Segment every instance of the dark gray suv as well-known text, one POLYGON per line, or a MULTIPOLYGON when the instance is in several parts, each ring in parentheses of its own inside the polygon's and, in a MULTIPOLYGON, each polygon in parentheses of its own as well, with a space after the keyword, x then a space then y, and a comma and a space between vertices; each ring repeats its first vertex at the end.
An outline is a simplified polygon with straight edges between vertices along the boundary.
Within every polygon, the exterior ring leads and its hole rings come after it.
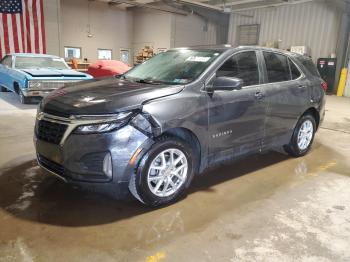
POLYGON ((245 155, 268 150, 283 146, 286 152, 295 157, 303 156, 309 151, 316 131, 324 116, 325 97, 324 84, 311 60, 303 56, 278 50, 256 47, 239 47, 235 48, 181 48, 162 53, 134 68, 122 76, 88 81, 57 90, 44 99, 39 106, 35 129, 35 143, 38 161, 41 167, 67 182, 103 186, 122 194, 129 191, 142 203, 152 206, 162 205, 176 200, 184 194, 194 176, 210 166, 245 155))

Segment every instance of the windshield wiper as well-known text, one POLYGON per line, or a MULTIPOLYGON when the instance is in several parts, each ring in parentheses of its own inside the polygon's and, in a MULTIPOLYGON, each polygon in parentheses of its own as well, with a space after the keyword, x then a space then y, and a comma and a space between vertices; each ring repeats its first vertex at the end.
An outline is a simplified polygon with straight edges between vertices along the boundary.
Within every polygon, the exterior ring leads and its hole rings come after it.
POLYGON ((135 81, 135 82, 148 84, 157 85, 164 84, 165 82, 157 80, 145 79, 138 79, 136 80, 135 81))
POLYGON ((133 78, 127 77, 124 75, 120 75, 115 77, 125 80, 127 80, 133 82, 148 84, 154 85, 171 84, 175 84, 172 82, 163 81, 161 80, 157 80, 149 78, 141 79, 143 78, 133 78))
POLYGON ((56 70, 62 70, 64 69, 52 67, 44 67, 45 69, 56 70))

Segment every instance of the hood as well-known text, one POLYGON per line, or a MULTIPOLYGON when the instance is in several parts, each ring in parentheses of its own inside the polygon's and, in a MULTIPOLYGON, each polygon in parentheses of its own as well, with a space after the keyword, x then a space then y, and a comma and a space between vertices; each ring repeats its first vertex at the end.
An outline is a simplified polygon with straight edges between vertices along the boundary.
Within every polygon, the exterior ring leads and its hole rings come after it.
POLYGON ((41 110, 49 114, 65 117, 72 115, 93 115, 117 113, 122 111, 131 110, 142 107, 142 104, 150 100, 179 93, 185 86, 153 85, 133 82, 112 77, 103 79, 96 79, 80 82, 54 91, 41 102, 41 110))
POLYGON ((66 69, 62 70, 56 69, 22 69, 22 71, 32 76, 33 77, 86 77, 87 75, 83 73, 74 70, 66 69))

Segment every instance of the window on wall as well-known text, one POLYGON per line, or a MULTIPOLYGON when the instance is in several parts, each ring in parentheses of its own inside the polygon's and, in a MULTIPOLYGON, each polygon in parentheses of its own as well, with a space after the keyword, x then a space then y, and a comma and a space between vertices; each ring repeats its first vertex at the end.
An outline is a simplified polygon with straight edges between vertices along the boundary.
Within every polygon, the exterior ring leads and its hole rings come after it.
POLYGON ((129 64, 129 49, 120 49, 120 59, 123 63, 128 64, 129 64))
POLYGON ((258 45, 259 35, 260 24, 254 24, 252 25, 242 25, 238 26, 238 44, 241 45, 258 45))
POLYGON ((98 59, 105 60, 112 60, 112 50, 110 49, 98 49, 98 59))
POLYGON ((242 52, 234 55, 225 62, 217 72, 216 75, 218 77, 222 76, 229 77, 235 77, 243 80, 243 86, 247 86, 259 84, 259 72, 258 68, 257 57, 255 51, 249 51, 245 52, 242 52))
POLYGON ((73 59, 71 58, 81 59, 81 48, 79 47, 64 47, 65 59, 73 59))

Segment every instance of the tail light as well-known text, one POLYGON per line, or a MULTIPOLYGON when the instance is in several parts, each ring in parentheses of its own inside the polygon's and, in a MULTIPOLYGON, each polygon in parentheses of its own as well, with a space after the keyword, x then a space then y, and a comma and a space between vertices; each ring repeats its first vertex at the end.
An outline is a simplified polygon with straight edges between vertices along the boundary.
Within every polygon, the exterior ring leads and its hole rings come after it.
POLYGON ((322 82, 321 85, 322 89, 326 92, 328 88, 328 86, 327 82, 322 82))

